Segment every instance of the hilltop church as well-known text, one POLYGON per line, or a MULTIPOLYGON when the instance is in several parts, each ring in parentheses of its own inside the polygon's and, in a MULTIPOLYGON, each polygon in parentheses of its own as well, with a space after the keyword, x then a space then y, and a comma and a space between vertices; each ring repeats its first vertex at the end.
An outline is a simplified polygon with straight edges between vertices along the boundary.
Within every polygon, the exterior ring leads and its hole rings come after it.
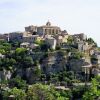
POLYGON ((30 25, 32 26, 25 27, 25 31, 27 32, 36 33, 39 35, 48 35, 46 34, 51 35, 55 35, 61 33, 61 31, 60 27, 56 26, 52 26, 50 22, 49 21, 45 24, 47 25, 40 26, 36 26, 30 25))

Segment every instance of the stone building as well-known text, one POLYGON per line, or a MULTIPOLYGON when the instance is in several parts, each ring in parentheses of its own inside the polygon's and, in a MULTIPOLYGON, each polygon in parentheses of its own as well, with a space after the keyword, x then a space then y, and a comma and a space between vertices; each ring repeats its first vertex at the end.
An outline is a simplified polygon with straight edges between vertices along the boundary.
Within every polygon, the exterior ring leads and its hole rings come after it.
POLYGON ((96 75, 100 76, 100 69, 97 68, 93 68, 92 70, 92 74, 96 76, 98 76, 96 75))
POLYGON ((92 62, 93 65, 98 65, 100 69, 100 52, 97 51, 96 50, 92 56, 93 59, 92 62))
POLYGON ((80 52, 86 52, 89 48, 89 47, 88 43, 83 41, 80 41, 76 43, 77 47, 80 52))
POLYGON ((50 48, 55 49, 56 47, 56 43, 57 43, 56 39, 52 37, 49 37, 45 39, 46 43, 48 43, 50 46, 50 48))
POLYGON ((0 40, 2 40, 9 41, 8 34, 0 34, 0 40))
POLYGON ((81 34, 76 34, 72 35, 73 38, 75 42, 83 41, 87 39, 87 36, 83 33, 79 33, 81 34))
POLYGON ((9 36, 9 41, 22 41, 23 37, 23 32, 13 32, 8 34, 9 36))
MULTIPOLYGON (((40 26, 36 26, 30 25, 32 26, 25 27, 25 32, 13 32, 8 34, 8 37, 10 41, 14 41, 25 42, 29 42, 30 43, 35 41, 36 39, 41 40, 42 38, 42 41, 45 37, 45 35, 51 35, 55 36, 55 35, 63 33, 61 34, 64 35, 68 32, 66 31, 61 31, 60 27, 56 26, 52 26, 50 22, 49 21, 45 24, 47 25, 40 26)), ((2 36, 1 37, 2 39, 2 36)))
POLYGON ((32 32, 32 34, 37 33, 39 35, 47 35, 45 34, 53 35, 51 34, 55 35, 53 34, 59 34, 61 31, 60 27, 56 26, 52 26, 50 22, 49 21, 45 24, 47 25, 39 26, 32 26, 34 25, 26 27, 25 26, 25 31, 30 32, 32 32))
POLYGON ((29 50, 35 49, 40 46, 34 43, 33 43, 24 42, 20 44, 20 47, 23 48, 27 48, 28 50, 31 49, 29 50))
POLYGON ((69 35, 67 34, 58 34, 54 36, 57 41, 58 46, 59 45, 63 45, 61 44, 67 43, 67 42, 69 35))
POLYGON ((30 43, 26 42, 24 42, 20 44, 20 47, 23 48, 29 48, 30 43))
POLYGON ((28 32, 32 32, 33 33, 37 32, 37 26, 30 25, 32 26, 25 27, 25 31, 28 32))
POLYGON ((31 35, 29 36, 23 36, 23 42, 27 42, 32 43, 38 39, 36 38, 40 36, 36 35, 31 35))

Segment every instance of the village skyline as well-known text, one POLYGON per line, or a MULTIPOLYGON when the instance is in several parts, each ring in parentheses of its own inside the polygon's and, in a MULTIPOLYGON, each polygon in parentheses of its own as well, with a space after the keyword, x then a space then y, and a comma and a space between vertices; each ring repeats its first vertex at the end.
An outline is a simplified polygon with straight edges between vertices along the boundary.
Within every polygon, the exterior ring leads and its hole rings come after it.
POLYGON ((92 37, 98 44, 100 46, 99 40, 99 36, 100 30, 99 31, 100 21, 100 15, 99 13, 100 9, 99 5, 100 1, 99 0, 93 1, 95 0, 74 0, 76 1, 70 0, 71 1, 67 0, 41 0, 43 1, 37 0, 29 0, 31 1, 25 0, 20 0, 22 1, 16 0, 0 0, 0 14, 1 12, 0 20, 1 18, 0 23, 2 23, 0 26, 0 33, 4 33, 18 31, 24 31, 24 27, 28 25, 42 25, 49 20, 53 25, 57 25, 63 29, 66 29, 70 34, 74 34, 83 33, 87 34, 87 36, 92 37))

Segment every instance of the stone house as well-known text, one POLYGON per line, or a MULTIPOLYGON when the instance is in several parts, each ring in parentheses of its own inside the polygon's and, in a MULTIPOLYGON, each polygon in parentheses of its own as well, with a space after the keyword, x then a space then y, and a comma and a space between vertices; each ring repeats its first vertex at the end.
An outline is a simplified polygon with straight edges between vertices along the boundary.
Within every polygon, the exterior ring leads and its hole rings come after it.
POLYGON ((9 40, 8 34, 0 34, 0 40, 10 41, 9 40))
POLYGON ((57 41, 57 45, 61 45, 63 41, 62 42, 63 37, 60 35, 56 35, 55 38, 57 41))
POLYGON ((100 69, 97 68, 93 68, 92 70, 92 74, 96 76, 97 75, 99 75, 100 77, 100 69))
POLYGON ((35 49, 40 46, 34 43, 31 43, 30 45, 30 49, 35 49))
POLYGON ((23 48, 29 48, 30 43, 26 42, 24 42, 20 44, 20 47, 23 48))
POLYGON ((23 40, 21 41, 31 43, 35 42, 38 36, 39 35, 31 35, 29 36, 23 36, 23 40))
POLYGON ((45 39, 45 42, 49 44, 51 46, 49 47, 55 50, 56 49, 56 45, 57 43, 56 39, 52 37, 49 37, 45 39))
POLYGON ((69 35, 67 34, 58 34, 53 37, 57 40, 57 44, 59 45, 63 45, 61 44, 67 43, 67 42, 69 35))
POLYGON ((76 34, 72 35, 73 38, 75 42, 83 41, 87 39, 87 36, 83 33, 79 33, 81 34, 76 34))
POLYGON ((34 43, 32 43, 24 42, 20 44, 20 47, 23 48, 31 49, 35 49, 40 46, 34 43))
POLYGON ((23 37, 23 32, 13 32, 8 34, 9 36, 9 41, 22 41, 23 37))
POLYGON ((62 42, 63 43, 67 43, 67 42, 69 35, 67 34, 65 35, 63 35, 62 42))
POLYGON ((81 52, 87 52, 85 51, 89 50, 89 46, 88 43, 83 41, 80 41, 76 43, 77 49, 81 52))
POLYGON ((92 56, 93 60, 92 58, 92 64, 95 65, 96 64, 100 66, 100 52, 94 52, 94 54, 92 56))
POLYGON ((30 32, 34 34, 36 31, 37 33, 37 26, 34 26, 33 25, 25 27, 25 30, 26 32, 30 32))

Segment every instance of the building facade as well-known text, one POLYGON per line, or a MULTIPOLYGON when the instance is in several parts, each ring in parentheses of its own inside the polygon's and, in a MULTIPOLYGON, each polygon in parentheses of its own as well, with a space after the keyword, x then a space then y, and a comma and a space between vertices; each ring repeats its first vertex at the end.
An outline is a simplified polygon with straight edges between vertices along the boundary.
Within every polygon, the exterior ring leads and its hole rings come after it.
POLYGON ((56 39, 52 37, 49 37, 45 39, 46 43, 48 43, 50 46, 50 48, 55 49, 56 49, 56 45, 57 43, 56 39))
POLYGON ((9 41, 22 41, 23 37, 23 32, 11 32, 13 33, 9 33, 9 41))
POLYGON ((61 31, 60 27, 56 26, 52 26, 50 22, 49 21, 45 24, 47 25, 39 26, 32 26, 34 25, 26 27, 25 26, 25 31, 30 32, 34 33, 32 34, 37 33, 39 35, 48 35, 46 34, 52 35, 61 33, 61 31))
POLYGON ((72 35, 73 38, 75 42, 83 41, 87 39, 87 36, 83 33, 79 33, 81 34, 76 34, 72 35))

